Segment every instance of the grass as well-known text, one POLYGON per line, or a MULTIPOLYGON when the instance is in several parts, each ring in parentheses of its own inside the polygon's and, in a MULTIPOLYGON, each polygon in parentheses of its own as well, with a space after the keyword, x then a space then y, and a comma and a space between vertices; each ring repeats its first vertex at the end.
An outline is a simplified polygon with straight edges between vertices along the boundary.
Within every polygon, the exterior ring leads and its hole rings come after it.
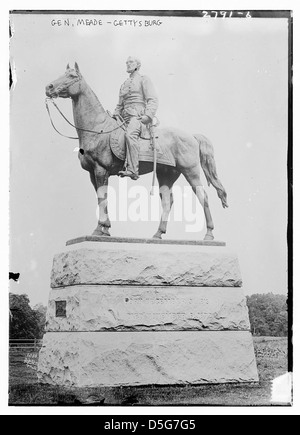
POLYGON ((38 383, 36 370, 27 366, 24 362, 26 352, 10 353, 10 367, 9 380, 10 384, 9 399, 9 405, 62 406, 215 406, 219 405, 226 406, 271 406, 271 396, 272 380, 287 372, 287 338, 254 337, 254 344, 260 381, 259 384, 236 384, 232 385, 226 384, 194 386, 164 386, 97 388, 80 388, 68 389, 57 386, 42 385, 38 383))

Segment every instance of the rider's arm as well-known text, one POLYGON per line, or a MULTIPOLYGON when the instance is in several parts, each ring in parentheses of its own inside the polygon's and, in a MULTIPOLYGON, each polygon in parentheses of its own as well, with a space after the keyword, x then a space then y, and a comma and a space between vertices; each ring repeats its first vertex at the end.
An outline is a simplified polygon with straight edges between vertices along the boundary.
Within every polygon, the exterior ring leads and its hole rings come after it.
POLYGON ((117 105, 113 114, 113 116, 117 116, 120 115, 120 116, 122 115, 123 105, 124 105, 123 98, 121 95, 121 92, 122 86, 119 93, 119 101, 117 105))
POLYGON ((143 90, 144 95, 146 103, 146 107, 144 115, 148 116, 151 120, 152 120, 156 113, 158 106, 158 100, 155 89, 154 88, 152 83, 148 77, 147 76, 143 76, 142 84, 143 90))

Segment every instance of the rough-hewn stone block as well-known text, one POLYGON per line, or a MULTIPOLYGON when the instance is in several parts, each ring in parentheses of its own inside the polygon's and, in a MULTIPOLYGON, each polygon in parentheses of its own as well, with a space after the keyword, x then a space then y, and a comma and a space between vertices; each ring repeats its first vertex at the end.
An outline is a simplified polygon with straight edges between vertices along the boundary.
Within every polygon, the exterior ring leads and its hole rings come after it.
POLYGON ((250 330, 246 301, 241 288, 231 288, 161 287, 131 286, 87 285, 85 286, 72 286, 52 290, 50 294, 47 316, 47 331, 138 331, 211 330, 250 330), (66 317, 56 317, 56 304, 61 301, 66 301, 66 317))
POLYGON ((43 347, 40 352, 38 375, 41 382, 56 385, 83 387, 118 386, 155 385, 172 385, 245 382, 254 382, 258 381, 252 338, 250 332, 221 332, 116 332, 85 332, 45 333, 43 347))
POLYGON ((51 277, 51 288, 73 285, 86 284, 144 285, 200 286, 213 287, 240 287, 242 283, 237 256, 229 252, 224 248, 219 248, 219 251, 211 250, 207 247, 191 247, 195 249, 182 248, 180 252, 175 252, 173 246, 168 247, 152 245, 146 251, 141 248, 137 250, 128 249, 123 245, 123 250, 111 249, 101 249, 97 247, 90 249, 85 248, 72 250, 56 255, 54 259, 51 277))

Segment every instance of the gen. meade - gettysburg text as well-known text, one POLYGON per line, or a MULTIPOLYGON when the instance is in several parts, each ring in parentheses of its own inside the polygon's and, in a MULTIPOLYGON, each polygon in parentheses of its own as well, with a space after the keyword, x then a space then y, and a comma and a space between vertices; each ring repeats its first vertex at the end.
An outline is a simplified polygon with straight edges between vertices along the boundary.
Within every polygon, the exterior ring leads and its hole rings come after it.
POLYGON ((120 19, 106 20, 94 18, 93 19, 85 18, 79 18, 75 19, 71 18, 65 19, 52 19, 51 22, 52 27, 59 27, 66 26, 64 27, 84 26, 103 26, 107 25, 115 27, 153 27, 157 27, 161 25, 162 21, 158 19, 141 20, 131 19, 120 19))

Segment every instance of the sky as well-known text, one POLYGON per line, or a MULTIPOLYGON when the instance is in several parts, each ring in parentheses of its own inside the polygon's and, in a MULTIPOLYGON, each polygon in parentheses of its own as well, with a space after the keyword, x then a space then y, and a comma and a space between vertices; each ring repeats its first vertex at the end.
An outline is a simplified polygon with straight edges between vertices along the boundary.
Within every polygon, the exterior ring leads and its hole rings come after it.
MULTIPOLYGON (((50 274, 54 254, 64 251, 66 240, 92 233, 96 225, 96 197, 87 173, 81 167, 74 149, 79 143, 59 136, 52 128, 45 107, 45 86, 65 72, 67 63, 78 63, 82 74, 105 108, 112 112, 117 104, 120 85, 127 79, 125 61, 129 55, 138 56, 142 62, 141 73, 151 78, 159 98, 158 117, 162 126, 176 127, 190 133, 202 133, 212 141, 219 176, 227 191, 229 208, 224 211, 213 187, 208 188, 203 172, 201 174, 208 196, 215 227, 215 238, 227 242, 228 248, 238 254, 246 294, 271 292, 287 294, 287 157, 288 133, 288 19, 207 19, 180 17, 85 16, 35 15, 11 15, 13 35, 10 44, 10 55, 15 80, 10 103, 10 271, 22 273, 19 284, 12 282, 10 290, 18 294, 27 293, 33 305, 40 302, 47 304, 50 287, 50 274), (77 25, 78 19, 102 20, 102 25, 77 25), (126 19, 141 20, 143 26, 124 24, 126 19), (145 21, 156 20, 156 24, 145 25, 145 21), (68 18, 70 25, 63 25, 68 18), (60 27, 57 20, 63 20, 60 27)), ((157 229, 158 222, 126 222, 118 220, 112 223, 111 235, 117 236, 151 237, 157 229)), ((166 238, 201 240, 205 234, 204 228, 196 232, 187 232, 187 221, 177 222, 171 219, 166 238)), ((62 133, 73 136, 75 131, 53 112, 56 125, 62 133)), ((150 192, 151 174, 129 183, 127 187, 142 186, 150 192)), ((56 100, 68 118, 72 119, 71 100, 56 100)), ((110 184, 117 193, 124 189, 124 181, 112 176, 110 184)), ((176 184, 183 189, 189 185, 181 176, 176 184)))

